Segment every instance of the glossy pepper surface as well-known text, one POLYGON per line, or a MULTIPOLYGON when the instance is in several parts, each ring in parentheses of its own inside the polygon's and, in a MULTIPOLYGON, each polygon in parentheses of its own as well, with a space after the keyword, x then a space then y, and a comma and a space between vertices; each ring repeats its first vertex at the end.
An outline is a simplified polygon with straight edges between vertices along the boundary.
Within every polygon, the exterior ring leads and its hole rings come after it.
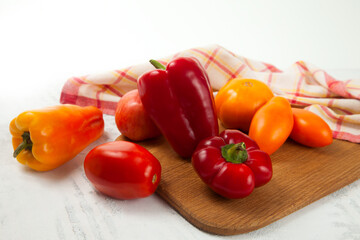
POLYGON ((166 68, 159 63, 153 60, 151 62, 157 69, 146 73, 141 76, 138 81, 138 88, 141 100, 144 106, 146 111, 160 130, 175 151, 182 157, 190 157, 198 144, 204 138, 217 135, 219 131, 213 96, 208 77, 204 69, 199 62, 194 58, 182 57, 173 60, 168 64, 166 68))
POLYGON ((74 105, 66 104, 41 109, 23 112, 11 121, 9 128, 12 135, 12 143, 14 150, 14 155, 20 163, 26 165, 31 168, 38 171, 46 171, 51 170, 61 165, 75 157, 79 153, 87 146, 101 136, 104 130, 104 124, 102 111, 97 108, 92 106, 86 107, 82 107, 74 105))
POLYGON ((210 137, 201 141, 195 151, 192 157, 192 164, 199 177, 213 190, 224 197, 232 199, 242 198, 247 196, 257 187, 262 186, 270 181, 272 177, 272 164, 269 155, 263 151, 261 151, 255 141, 245 134, 237 130, 225 130, 218 136, 210 137))

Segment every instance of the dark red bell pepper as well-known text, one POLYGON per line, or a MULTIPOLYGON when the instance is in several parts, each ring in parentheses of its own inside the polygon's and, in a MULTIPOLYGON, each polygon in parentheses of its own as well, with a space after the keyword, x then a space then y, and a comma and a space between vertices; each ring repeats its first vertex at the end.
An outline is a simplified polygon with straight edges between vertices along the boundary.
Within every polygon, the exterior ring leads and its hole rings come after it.
POLYGON ((265 152, 260 150, 257 144, 248 136, 238 130, 225 130, 218 136, 210 137, 201 141, 195 151, 192 157, 192 164, 199 177, 213 190, 224 197, 232 199, 247 197, 253 190, 256 187, 262 186, 270 181, 272 177, 272 164, 269 155, 265 152))
POLYGON ((200 140, 218 134, 219 130, 217 118, 215 111, 213 96, 207 73, 196 58, 181 57, 170 61, 166 68, 158 62, 154 60, 149 61, 158 69, 143 74, 138 81, 138 88, 140 97, 143 105, 146 111, 160 130, 175 151, 181 156, 186 158, 191 156, 200 140))

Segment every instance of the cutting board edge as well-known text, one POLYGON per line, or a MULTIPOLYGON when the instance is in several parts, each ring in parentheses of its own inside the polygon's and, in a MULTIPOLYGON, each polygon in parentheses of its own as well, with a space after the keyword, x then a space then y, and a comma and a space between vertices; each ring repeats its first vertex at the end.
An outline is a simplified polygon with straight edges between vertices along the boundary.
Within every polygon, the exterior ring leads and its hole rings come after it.
MULTIPOLYGON (((250 228, 244 229, 224 228, 220 226, 218 226, 202 219, 194 217, 190 212, 191 211, 188 211, 171 198, 169 194, 165 192, 164 192, 160 189, 159 189, 155 192, 164 200, 176 211, 187 221, 200 230, 211 234, 219 235, 224 236, 228 236, 235 235, 243 233, 251 232, 266 226, 272 223, 272 222, 265 224, 255 226, 250 228)), ((278 220, 277 218, 275 221, 278 220)))
MULTIPOLYGON (((197 218, 191 214, 188 210, 179 204, 176 200, 169 196, 172 195, 168 193, 161 188, 160 188, 155 192, 164 200, 187 221, 200 230, 208 233, 217 235, 228 236, 235 235, 243 233, 251 232, 266 226, 272 223, 273 221, 265 224, 261 224, 253 227, 244 229, 224 228, 215 224, 200 218, 197 218)), ((282 217, 278 217, 280 218, 273 220, 276 221, 282 217)))
POLYGON ((262 224, 256 225, 246 228, 241 228, 237 229, 231 228, 225 228, 221 226, 218 226, 202 219, 194 217, 192 214, 179 204, 175 200, 170 197, 171 195, 161 188, 157 189, 156 193, 163 199, 176 211, 187 221, 200 230, 208 233, 218 235, 225 236, 229 236, 247 233, 258 230, 271 224, 285 217, 290 215, 307 206, 343 188, 360 179, 360 178, 353 178, 355 179, 348 178, 345 185, 337 187, 331 191, 325 191, 321 194, 309 201, 302 205, 296 206, 289 211, 277 216, 266 222, 262 222, 262 224))

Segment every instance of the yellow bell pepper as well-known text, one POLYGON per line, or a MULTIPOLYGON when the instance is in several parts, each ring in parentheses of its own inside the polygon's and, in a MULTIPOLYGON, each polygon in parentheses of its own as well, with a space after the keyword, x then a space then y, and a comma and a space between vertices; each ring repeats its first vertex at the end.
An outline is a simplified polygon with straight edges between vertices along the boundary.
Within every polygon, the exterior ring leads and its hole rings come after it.
POLYGON ((92 106, 86 107, 82 107, 74 105, 66 104, 46 108, 38 110, 27 111, 22 113, 12 120, 9 127, 12 135, 12 143, 14 150, 14 155, 20 163, 26 165, 31 168, 38 171, 46 171, 51 170, 59 166, 72 159, 91 143, 97 139, 103 134, 104 128, 104 123, 102 111, 97 108, 92 106))

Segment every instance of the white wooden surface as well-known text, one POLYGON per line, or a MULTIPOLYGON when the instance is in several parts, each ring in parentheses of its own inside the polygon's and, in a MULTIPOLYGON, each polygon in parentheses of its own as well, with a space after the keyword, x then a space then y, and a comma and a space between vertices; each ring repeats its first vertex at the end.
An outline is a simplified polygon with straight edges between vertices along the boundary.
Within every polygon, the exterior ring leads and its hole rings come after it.
POLYGON ((23 111, 58 104, 61 88, 67 77, 129 66, 187 48, 216 43, 244 56, 272 63, 282 69, 298 60, 305 60, 315 64, 341 79, 360 78, 360 14, 360 5, 358 1, 339 2, 335 1, 303 1, 299 2, 281 1, 183 1, 171 3, 167 1, 47 1, 1 0, 0 5, 0 79, 2 87, 0 100, 0 239, 198 239, 360 239, 360 180, 262 229, 246 234, 224 237, 207 234, 192 226, 156 195, 143 199, 131 201, 114 200, 97 193, 85 177, 82 165, 86 153, 92 148, 101 143, 114 140, 119 134, 115 125, 113 116, 105 116, 105 133, 102 138, 88 147, 74 159, 56 170, 45 173, 36 173, 23 167, 12 158, 11 136, 8 131, 8 125, 12 118, 23 111))

